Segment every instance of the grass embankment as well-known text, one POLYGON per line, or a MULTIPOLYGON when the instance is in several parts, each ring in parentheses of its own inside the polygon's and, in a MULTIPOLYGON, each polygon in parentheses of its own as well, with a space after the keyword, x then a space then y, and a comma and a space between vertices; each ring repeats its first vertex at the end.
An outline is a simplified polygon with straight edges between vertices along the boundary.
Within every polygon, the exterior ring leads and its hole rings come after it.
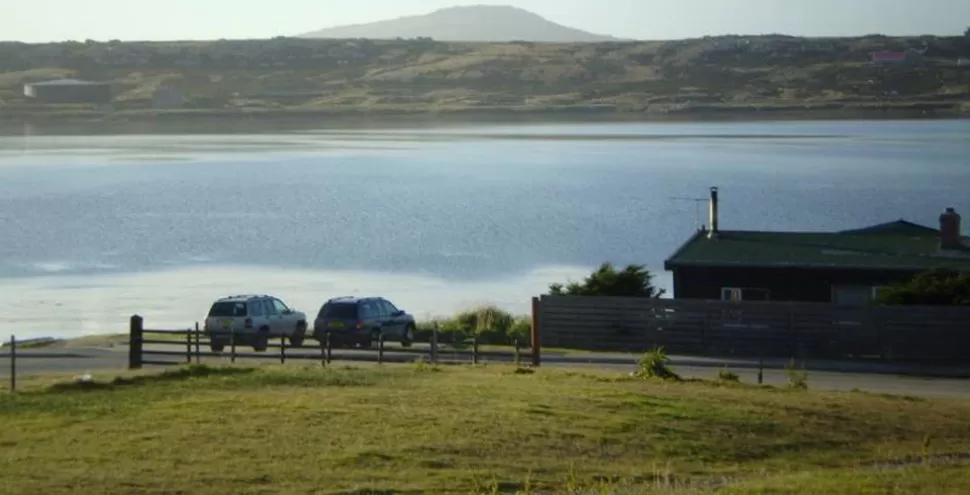
POLYGON ((952 454, 970 451, 970 403, 850 393, 822 393, 691 382, 648 381, 612 374, 581 374, 544 369, 531 373, 508 367, 432 369, 425 365, 357 368, 192 368, 92 385, 46 385, 18 395, 0 395, 0 491, 11 493, 143 492, 192 493, 618 493, 621 486, 635 493, 766 492, 853 493, 893 490, 951 493, 970 492, 970 472, 964 463, 899 461, 926 454, 952 454))

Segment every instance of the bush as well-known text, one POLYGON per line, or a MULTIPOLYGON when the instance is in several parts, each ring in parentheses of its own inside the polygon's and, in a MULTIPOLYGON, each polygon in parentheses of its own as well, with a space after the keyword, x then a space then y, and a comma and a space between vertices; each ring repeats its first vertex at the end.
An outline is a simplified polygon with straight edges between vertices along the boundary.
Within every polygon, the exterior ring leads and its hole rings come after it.
POLYGON ((803 390, 808 388, 807 382, 808 376, 807 372, 803 369, 799 370, 796 366, 794 358, 786 366, 786 373, 790 388, 803 390))
POLYGON ((592 296, 635 297, 651 297, 658 298, 666 292, 662 289, 658 289, 652 285, 653 275, 642 265, 630 265, 619 271, 609 262, 603 264, 582 282, 570 282, 566 284, 554 283, 549 286, 551 295, 592 296))
POLYGON ((659 378, 665 380, 680 380, 680 377, 668 367, 669 359, 663 347, 654 347, 641 358, 638 364, 638 370, 634 373, 641 378, 659 378))
POLYGON ((740 378, 736 373, 732 372, 725 366, 718 371, 718 380, 724 382, 740 382, 740 378))
POLYGON ((530 317, 517 317, 514 321, 508 332, 509 339, 513 344, 517 341, 520 347, 525 347, 530 345, 531 339, 532 322, 530 317))
POLYGON ((476 336, 479 344, 500 345, 512 345, 517 339, 521 346, 526 346, 530 342, 531 326, 531 317, 515 317, 510 313, 494 306, 486 306, 462 312, 449 319, 437 319, 419 323, 415 337, 418 341, 429 342, 436 326, 438 330, 438 340, 440 344, 455 345, 459 347, 469 346, 471 337, 476 336))
POLYGON ((970 273, 963 273, 947 270, 936 270, 923 273, 904 283, 893 285, 880 292, 877 301, 884 304, 897 305, 955 306, 970 306, 970 273))

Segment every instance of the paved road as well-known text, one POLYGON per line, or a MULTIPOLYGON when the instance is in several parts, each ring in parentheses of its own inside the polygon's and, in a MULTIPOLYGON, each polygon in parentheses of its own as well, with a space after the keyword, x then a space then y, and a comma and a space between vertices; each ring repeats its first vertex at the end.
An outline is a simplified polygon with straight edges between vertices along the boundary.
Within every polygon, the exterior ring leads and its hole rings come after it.
MULTIPOLYGON (((970 398, 970 378, 940 378, 905 376, 915 370, 898 367, 852 363, 813 362, 808 364, 810 388, 830 390, 864 390, 872 392, 925 396, 970 398)), ((126 369, 128 354, 126 346, 108 349, 68 349, 22 350, 18 352, 17 376, 26 376, 55 373, 60 374, 102 373, 126 369)), ((670 361, 680 375, 690 378, 715 378, 720 367, 726 365, 746 383, 756 383, 759 363, 754 360, 705 358, 673 356, 670 361)), ((626 373, 634 370, 637 357, 633 355, 599 354, 562 354, 544 353, 543 366, 603 369, 626 373)), ((391 346, 384 353, 384 362, 411 362, 423 356, 427 359, 429 349, 420 346, 407 350, 391 346)), ((185 362, 184 345, 150 345, 151 350, 163 353, 144 357, 156 361, 185 362)), ((377 362, 377 351, 334 349, 332 357, 335 362, 377 362)), ((769 360, 764 363, 764 384, 782 386, 787 383, 783 360, 769 360)), ((322 355, 317 349, 291 350, 287 351, 287 363, 320 362, 322 355)), ((441 363, 471 363, 469 351, 454 351, 442 349, 439 353, 441 363)), ((248 357, 241 350, 237 363, 271 362, 280 355, 278 350, 271 349, 257 358, 248 357)), ((480 353, 480 362, 511 362, 511 352, 493 351, 480 353)), ((0 352, 0 375, 5 383, 10 374, 8 350, 0 352)), ((206 363, 229 363, 229 354, 203 353, 201 360, 206 363)), ((948 370, 952 373, 957 372, 970 377, 968 370, 948 370)), ((527 362, 529 358, 527 351, 522 351, 522 361, 527 362)), ((930 373, 936 371, 923 368, 930 373)))

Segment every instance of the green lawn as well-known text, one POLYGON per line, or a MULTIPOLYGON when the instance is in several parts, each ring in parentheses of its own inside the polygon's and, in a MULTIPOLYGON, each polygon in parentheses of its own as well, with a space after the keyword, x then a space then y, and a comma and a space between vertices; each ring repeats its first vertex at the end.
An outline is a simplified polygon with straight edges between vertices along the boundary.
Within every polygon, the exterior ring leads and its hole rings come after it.
POLYGON ((719 489, 731 493, 881 493, 890 492, 970 493, 970 468, 966 461, 922 462, 919 455, 943 456, 970 452, 970 402, 848 393, 826 393, 695 382, 646 381, 619 374, 541 369, 531 373, 504 366, 431 368, 426 365, 374 366, 356 368, 194 367, 159 374, 143 373, 93 385, 26 382, 27 392, 0 394, 0 493, 355 493, 575 493, 582 486, 594 493, 616 493, 621 486, 633 493, 703 493, 719 489))

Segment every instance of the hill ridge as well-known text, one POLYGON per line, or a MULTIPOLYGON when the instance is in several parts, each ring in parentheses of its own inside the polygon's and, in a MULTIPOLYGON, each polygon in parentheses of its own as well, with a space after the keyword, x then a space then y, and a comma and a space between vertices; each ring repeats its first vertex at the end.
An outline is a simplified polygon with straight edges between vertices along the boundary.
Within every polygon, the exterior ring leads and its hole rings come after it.
POLYGON ((491 42, 529 41, 534 42, 589 42, 620 41, 612 36, 592 33, 553 22, 535 13, 515 6, 479 4, 441 8, 426 14, 405 16, 373 22, 344 25, 321 29, 298 35, 303 38, 363 38, 367 39, 430 38, 440 41, 491 42))

